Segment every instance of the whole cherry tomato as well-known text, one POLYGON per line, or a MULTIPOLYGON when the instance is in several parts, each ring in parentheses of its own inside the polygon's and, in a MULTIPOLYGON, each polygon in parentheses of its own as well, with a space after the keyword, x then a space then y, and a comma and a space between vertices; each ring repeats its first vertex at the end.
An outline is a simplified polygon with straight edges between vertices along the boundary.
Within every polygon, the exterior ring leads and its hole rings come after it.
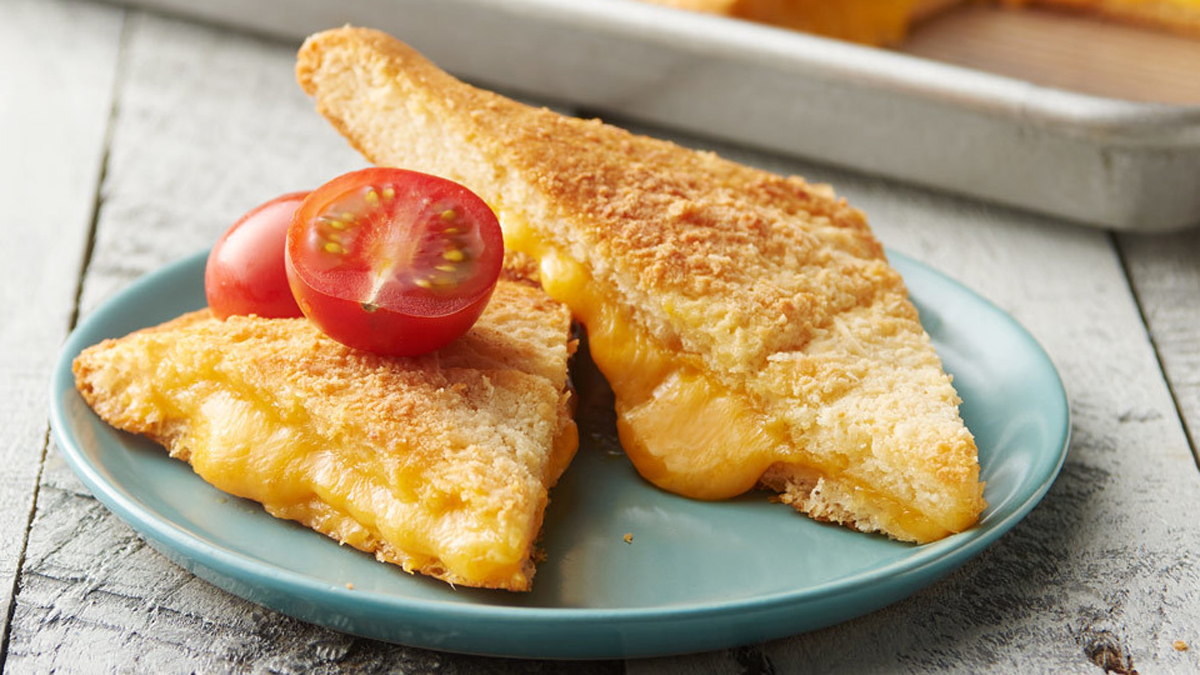
POLYGON ((435 350, 466 332, 482 312, 497 281, 503 262, 503 241, 496 215, 478 196, 457 183, 426 174, 394 168, 372 168, 346 174, 312 191, 296 212, 287 235, 286 266, 290 286, 304 314, 331 337, 351 347, 382 354, 408 356, 435 350))
POLYGON ((255 208, 243 216, 218 240, 208 257, 205 272, 205 287, 208 304, 215 316, 222 319, 232 315, 256 315, 269 318, 299 317, 303 316, 289 288, 284 258, 287 229, 296 210, 309 192, 295 192, 278 197, 255 208))

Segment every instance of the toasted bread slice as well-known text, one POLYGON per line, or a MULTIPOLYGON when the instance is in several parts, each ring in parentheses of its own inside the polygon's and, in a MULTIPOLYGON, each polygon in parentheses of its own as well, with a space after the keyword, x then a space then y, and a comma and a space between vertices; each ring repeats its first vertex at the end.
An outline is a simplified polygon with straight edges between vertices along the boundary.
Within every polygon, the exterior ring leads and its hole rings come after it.
POLYGON ((569 313, 535 286, 502 279, 482 317, 466 335, 440 351, 414 358, 386 358, 347 348, 322 334, 307 319, 214 318, 206 309, 87 349, 74 362, 77 387, 89 404, 110 425, 153 438, 220 490, 260 502, 272 516, 294 520, 391 563, 459 585, 528 591, 534 572, 534 542, 539 533, 549 491, 576 452, 577 436, 568 403, 567 378, 569 313))
POLYGON ((622 444, 642 475, 665 489, 706 500, 730 497, 762 484, 781 492, 783 500, 814 517, 922 543, 971 527, 984 506, 975 444, 957 412, 959 400, 896 273, 861 215, 825 187, 767 173, 602 124, 562 116, 465 85, 440 70, 405 45, 377 31, 346 28, 311 36, 298 54, 297 79, 325 116, 373 162, 445 175, 470 187, 498 211, 508 246, 539 259, 541 283, 586 325, 592 356, 614 388, 622 444))

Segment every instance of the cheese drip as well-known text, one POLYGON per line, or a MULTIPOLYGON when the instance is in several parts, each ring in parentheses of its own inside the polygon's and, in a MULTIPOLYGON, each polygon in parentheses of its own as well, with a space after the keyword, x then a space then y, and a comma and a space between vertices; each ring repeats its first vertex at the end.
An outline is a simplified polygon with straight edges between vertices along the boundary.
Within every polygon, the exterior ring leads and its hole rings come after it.
POLYGON ((891 536, 920 542, 931 541, 961 529, 953 523, 940 523, 877 489, 846 478, 839 468, 791 442, 782 424, 766 418, 749 395, 714 380, 705 371, 697 356, 672 350, 635 325, 625 309, 608 299, 585 267, 555 247, 544 242, 516 217, 503 219, 506 247, 538 259, 542 286, 551 297, 567 305, 587 330, 590 355, 614 390, 618 432, 624 450, 642 477, 660 488, 690 498, 709 500, 729 499, 753 489, 767 469, 779 463, 802 466, 813 479, 829 481, 868 498, 878 508, 887 512, 891 536))

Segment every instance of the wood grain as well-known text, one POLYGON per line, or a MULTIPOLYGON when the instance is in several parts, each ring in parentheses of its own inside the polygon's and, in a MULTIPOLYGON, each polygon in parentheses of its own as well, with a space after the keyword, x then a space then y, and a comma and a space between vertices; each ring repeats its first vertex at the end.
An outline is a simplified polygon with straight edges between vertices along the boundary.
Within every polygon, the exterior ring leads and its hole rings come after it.
MULTIPOLYGON (((1200 522, 1193 516, 1200 501, 1200 477, 1109 235, 1019 212, 948 197, 809 164, 780 159, 684 137, 679 140, 782 173, 796 173, 829 183, 866 213, 882 241, 957 278, 1017 318, 1047 350, 1065 382, 1073 419, 1073 440, 1065 468, 1041 504, 1010 533, 956 573, 905 601, 844 625, 763 645, 761 656, 741 649, 687 658, 629 662, 630 673, 756 672, 899 673, 990 673, 1045 672, 1099 675, 1098 661, 1120 657, 1142 673, 1195 673, 1200 667, 1198 651, 1178 652, 1171 645, 1176 639, 1200 645, 1200 522)), ((1200 308, 1190 308, 1192 346, 1200 308)), ((1187 310, 1179 315, 1178 334, 1186 333, 1187 310)), ((1147 265, 1160 261, 1158 253, 1146 253, 1147 265)))
MULTIPOLYGON (((6 206, 5 243, 0 248, 0 304, 7 317, 0 322, 0 466, 0 575, 0 615, 9 616, 14 580, 23 549, 48 429, 45 394, 49 372, 71 321, 81 262, 90 227, 111 104, 122 11, 53 1, 0 0, 0 174, 0 202, 6 206), (57 36, 53 43, 44 39, 47 33, 57 36)), ((7 620, 0 634, 7 635, 7 620)))
MULTIPOLYGON (((92 260, 81 298, 84 314, 139 275, 209 245, 246 209, 279 193, 313 186, 364 163, 312 108, 292 79, 295 45, 277 45, 140 13, 129 19, 127 54, 92 260)), ((621 669, 619 661, 577 665, 534 661, 507 661, 442 654, 355 638, 294 620, 238 599, 192 576, 154 551, 86 492, 54 450, 48 458, 29 541, 6 664, 15 672, 89 672, 410 673, 606 673, 621 669)), ((36 379, 39 407, 46 380, 41 372, 36 379)), ((40 408, 25 419, 45 420, 40 408)))
POLYGON ((291 619, 223 592, 167 561, 90 496, 56 453, 48 458, 14 623, 8 663, 13 672, 225 673, 268 673, 272 675, 422 673, 478 675, 485 673, 610 673, 620 670, 620 663, 600 662, 581 664, 528 661, 507 661, 431 652, 357 638, 291 619))
POLYGON ((81 311, 85 314, 139 275, 211 245, 242 213, 278 194, 315 187, 334 176, 366 164, 318 115, 291 79, 295 46, 271 45, 229 33, 134 13, 131 18, 128 72, 123 83, 105 185, 106 200, 101 211, 92 266, 82 294, 81 311))
POLYGON ((1122 235, 1118 240, 1130 279, 1140 302, 1142 310, 1191 442, 1198 466, 1200 466, 1200 383, 1200 228, 1186 232, 1156 237, 1122 235))
MULTIPOLYGON (((896 605, 847 624, 765 645, 684 658, 630 662, 633 673, 935 672, 1192 673, 1200 671, 1200 527, 1193 514, 1200 501, 1200 477, 1150 340, 1152 334, 1185 415, 1198 419, 1187 396, 1200 370, 1191 360, 1200 310, 1193 301, 1198 243, 1185 235, 1163 240, 1119 240, 1152 333, 1147 334, 1111 238, 1101 232, 726 146, 722 153, 782 172, 796 172, 831 182, 867 212, 884 242, 956 276, 1016 316, 1046 346, 1068 385, 1074 419, 1074 443, 1062 475, 1041 505, 1005 538, 942 582, 896 605), (1188 652, 1172 649, 1175 639, 1194 645, 1188 652)), ((312 110, 290 79, 294 45, 276 45, 153 16, 132 14, 92 260, 80 302, 84 314, 140 274, 208 245, 244 210, 276 193, 310 186, 362 162, 312 110)), ((441 654, 358 639, 295 621, 219 591, 168 562, 86 493, 54 450, 46 460, 11 623, 6 668, 16 672, 247 672, 251 673, 426 672, 614 672, 619 662, 574 664, 494 660, 441 654)), ((76 43, 98 42, 110 24, 111 52, 80 47, 103 71, 102 53, 114 59, 120 12, 29 0, 0 0, 0 56, 33 53, 36 21, 61 9, 87 24, 72 34, 76 43)), ((0 412, 35 442, 6 433, 0 452, 19 478, 25 453, 37 455, 44 441, 43 371, 19 379, 29 364, 0 359, 0 412)), ((61 213, 43 246, 79 266, 92 200, 69 192, 61 203, 37 202, 61 213)), ((59 341, 69 317, 73 286, 49 283, 39 329, 0 325, 0 339, 27 329, 21 348, 59 341)), ((23 527, 33 491, 0 484, 0 495, 19 502, 1 515, 23 527)), ((9 254, 8 263, 42 279, 44 258, 9 254)), ((0 148, 32 146, 2 117, 0 148)), ((12 115, 8 83, 0 78, 0 115, 12 115)), ((7 203, 24 204, 43 189, 40 179, 30 188, 7 203)), ((93 194, 102 145, 96 145, 91 174, 93 194)), ((99 78, 89 63, 79 63, 80 72, 99 78)))

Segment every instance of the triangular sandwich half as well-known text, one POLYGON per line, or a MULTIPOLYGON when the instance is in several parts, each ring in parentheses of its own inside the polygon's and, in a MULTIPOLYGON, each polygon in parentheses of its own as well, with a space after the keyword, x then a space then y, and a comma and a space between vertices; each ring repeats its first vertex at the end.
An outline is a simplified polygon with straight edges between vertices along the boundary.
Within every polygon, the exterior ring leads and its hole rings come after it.
POLYGON ((294 520, 385 561, 459 585, 528 591, 534 572, 534 548, 551 488, 569 463, 577 447, 577 433, 571 417, 566 371, 569 354, 569 313, 534 285, 501 279, 483 316, 466 335, 439 351, 416 358, 383 357, 347 348, 325 336, 306 319, 268 319, 235 316, 221 322, 205 310, 86 349, 73 363, 78 389, 99 415, 114 427, 152 437, 218 489, 260 502, 273 516, 294 520))
POLYGON ((586 325, 592 356, 614 388, 622 444, 642 475, 667 490, 703 499, 726 498, 762 484, 810 516, 919 543, 970 528, 984 507, 976 447, 957 410, 959 400, 897 274, 861 215, 826 188, 768 173, 606 125, 532 108, 459 82, 398 41, 373 30, 343 28, 311 36, 298 54, 297 79, 325 116, 374 163, 436 173, 460 181, 485 199, 499 214, 507 246, 539 259, 542 285, 586 325))

